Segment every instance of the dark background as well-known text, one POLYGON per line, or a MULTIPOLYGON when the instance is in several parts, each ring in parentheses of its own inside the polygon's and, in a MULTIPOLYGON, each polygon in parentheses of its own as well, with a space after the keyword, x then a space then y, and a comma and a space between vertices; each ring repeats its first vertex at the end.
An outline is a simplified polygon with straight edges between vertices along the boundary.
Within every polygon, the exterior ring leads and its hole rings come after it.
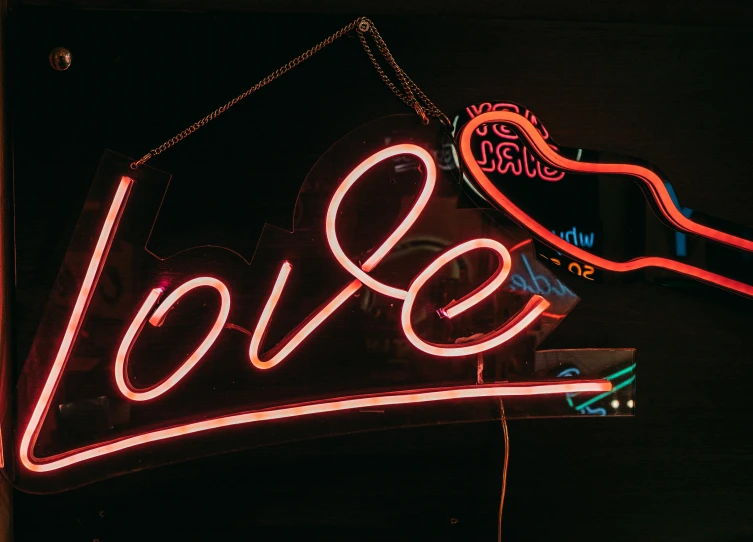
MULTIPOLYGON (((107 148, 134 156, 144 153, 360 14, 371 14, 399 62, 436 103, 449 115, 471 103, 502 99, 522 103, 537 114, 560 144, 638 156, 659 165, 673 183, 683 206, 753 226, 751 167, 753 13, 748 2, 717 2, 699 7, 667 2, 634 2, 625 7, 596 2, 519 4, 497 3, 368 2, 356 12, 351 2, 220 1, 215 3, 166 1, 121 3, 129 11, 69 9, 108 7, 109 2, 63 2, 55 9, 32 2, 12 8, 6 23, 6 97, 13 151, 16 255, 16 358, 23 360, 102 151, 107 148), (46 62, 50 49, 62 45, 73 51, 72 67, 57 73, 46 62)), ((609 287, 562 277, 584 299, 543 347, 637 347, 640 380, 635 419, 580 419, 510 422, 511 454, 503 540, 664 540, 753 541, 753 438, 750 428, 752 368, 748 351, 751 302, 708 288, 687 292, 642 282, 609 287)), ((501 427, 493 423, 387 431, 284 445, 144 472, 52 496, 13 495, 16 540, 133 540, 358 539, 495 540, 503 454, 501 427)), ((173 174, 174 197, 204 218, 178 242, 192 244, 198 235, 223 235, 223 215, 255 212, 254 203, 273 191, 283 200, 295 192, 317 157, 346 132, 375 117, 408 111, 378 80, 355 38, 344 38, 152 163, 173 174)))

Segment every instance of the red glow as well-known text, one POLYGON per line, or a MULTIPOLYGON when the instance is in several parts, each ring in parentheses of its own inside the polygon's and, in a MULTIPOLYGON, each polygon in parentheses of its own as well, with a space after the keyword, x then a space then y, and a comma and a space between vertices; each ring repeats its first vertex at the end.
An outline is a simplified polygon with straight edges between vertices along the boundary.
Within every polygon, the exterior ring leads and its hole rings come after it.
POLYGON ((124 176, 121 179, 98 238, 92 257, 89 264, 64 335, 51 369, 22 437, 20 445, 20 459, 23 466, 30 470, 35 470, 38 466, 33 460, 32 441, 36 441, 36 437, 41 424, 43 415, 47 411, 53 393, 56 388, 62 371, 69 356, 74 340, 78 333, 83 316, 91 298, 94 286, 97 281, 110 248, 111 242, 131 187, 133 183, 132 179, 124 176))
MULTIPOLYGON (((472 342, 459 345, 438 345, 424 342, 413 331, 410 321, 410 313, 418 291, 441 267, 463 253, 480 248, 496 251, 501 265, 484 284, 460 300, 444 307, 444 313, 450 318, 475 306, 502 285, 510 270, 510 254, 503 245, 490 239, 474 239, 448 250, 417 276, 406 291, 383 284, 367 275, 400 240, 420 215, 432 193, 436 174, 435 162, 426 151, 414 145, 394 145, 377 153, 360 164, 339 186, 328 209, 326 225, 327 239, 338 262, 355 277, 325 305, 307 318, 262 359, 259 352, 266 331, 292 269, 291 264, 284 261, 251 339, 249 353, 252 364, 259 369, 268 369, 278 364, 364 284, 385 295, 405 300, 402 312, 403 328, 410 341, 420 350, 444 357, 470 355, 498 346, 524 330, 549 306, 548 302, 539 296, 533 296, 522 310, 504 325, 472 342), (399 225, 360 268, 351 262, 340 248, 335 230, 337 210, 350 187, 369 169, 379 162, 400 154, 413 154, 424 164, 426 172, 424 185, 412 209, 399 225)), ((47 458, 34 458, 33 450, 42 422, 70 353, 108 252, 133 181, 123 176, 116 192, 101 231, 62 341, 47 379, 20 441, 20 460, 25 469, 35 472, 48 472, 144 444, 229 426, 351 409, 471 398, 583 392, 601 392, 611 390, 610 382, 597 380, 551 384, 543 383, 523 383, 392 392, 356 397, 347 397, 218 417, 121 438, 47 458)), ((209 276, 187 281, 176 289, 149 315, 164 292, 163 287, 151 290, 125 334, 115 359, 115 378, 117 387, 124 396, 134 401, 155 399, 169 390, 188 374, 207 352, 225 325, 230 309, 230 294, 222 282, 209 276), (127 377, 127 363, 130 349, 148 319, 150 325, 159 326, 168 312, 183 295, 198 287, 212 287, 221 295, 221 305, 217 319, 203 342, 173 374, 154 387, 138 390, 130 386, 127 377)))
POLYGON ((440 345, 423 341, 413 330, 410 316, 417 295, 422 286, 443 266, 459 256, 469 251, 484 248, 494 250, 502 260, 502 265, 486 283, 458 301, 452 303, 443 309, 443 314, 451 318, 477 304, 487 297, 503 283, 510 271, 511 261, 509 253, 503 245, 490 239, 476 239, 457 246, 441 255, 417 276, 410 285, 401 313, 401 322, 405 335, 414 346, 423 352, 442 357, 453 357, 473 355, 503 344, 528 327, 550 304, 542 296, 534 295, 523 309, 504 325, 475 339, 471 342, 460 345, 440 345))
POLYGON ((422 351, 442 357, 466 356, 491 349, 509 340, 529 326, 550 304, 542 297, 534 296, 522 311, 506 325, 462 346, 428 344, 417 336, 410 321, 410 313, 418 291, 440 268, 460 255, 475 249, 487 248, 496 251, 502 263, 493 276, 470 294, 440 310, 443 315, 452 318, 477 304, 501 286, 509 273, 511 265, 510 254, 501 243, 488 239, 476 239, 457 246, 440 256, 413 281, 408 292, 383 284, 367 274, 398 243, 418 217, 428 201, 435 183, 436 171, 432 157, 423 149, 414 145, 404 144, 390 147, 374 154, 357 166, 337 188, 329 206, 326 221, 326 232, 329 245, 338 262, 356 278, 322 308, 310 316, 267 354, 268 359, 262 361, 259 352, 273 312, 278 303, 292 267, 287 261, 283 264, 253 335, 249 350, 250 361, 256 368, 269 369, 280 363, 309 335, 364 284, 389 297, 405 300, 401 320, 404 332, 411 343, 422 351), (348 191, 370 168, 384 160, 402 154, 411 154, 419 158, 426 166, 426 180, 417 200, 406 217, 363 265, 360 269, 346 256, 337 239, 336 218, 339 207, 348 191))
POLYGON ((574 258, 606 270, 617 272, 626 272, 649 267, 663 268, 753 297, 753 286, 692 266, 666 258, 656 257, 641 257, 625 262, 616 262, 594 255, 567 242, 534 220, 514 204, 491 182, 473 156, 471 142, 474 131, 485 123, 507 123, 517 128, 545 161, 556 168, 577 173, 622 174, 635 177, 649 187, 663 215, 677 228, 742 250, 753 251, 753 242, 695 223, 684 216, 675 206, 661 179, 649 169, 630 164, 602 164, 573 161, 562 156, 553 150, 525 117, 509 111, 497 111, 480 114, 464 125, 459 134, 460 154, 464 163, 483 190, 505 210, 528 229, 557 250, 574 258))
POLYGON ((509 249, 510 253, 514 252, 517 250, 530 243, 532 243, 532 239, 528 238, 516 244, 509 249))
MULTIPOLYGON (((518 142, 519 138, 518 134, 503 124, 484 124, 477 127, 476 134, 483 138, 481 142, 481 156, 477 161, 480 167, 485 171, 490 172, 495 171, 500 174, 512 174, 516 176, 526 176, 530 178, 537 178, 549 182, 556 182, 564 178, 565 172, 554 169, 540 163, 536 156, 532 155, 526 147, 518 142), (486 138, 489 134, 488 126, 491 126, 491 132, 497 137, 507 141, 494 142, 486 138)), ((495 103, 486 102, 478 105, 473 105, 466 108, 467 115, 472 119, 481 114, 493 111, 507 111, 520 115, 520 109, 517 105, 503 102, 495 103)), ((537 117, 529 111, 525 111, 524 116, 534 127, 551 148, 557 149, 549 140, 549 134, 537 117)))
POLYGON ((268 369, 274 367, 289 355, 293 350, 340 306, 356 292, 360 289, 361 283, 355 280, 350 283, 322 308, 311 316, 300 326, 283 339, 275 348, 271 357, 265 361, 260 358, 259 350, 273 312, 278 302, 285 284, 292 269, 291 263, 285 262, 281 268, 271 294, 264 308, 251 339, 249 354, 252 364, 259 369, 268 369))
POLYGON ((452 318, 474 306, 490 295, 502 285, 508 276, 512 264, 509 252, 501 243, 490 239, 476 239, 462 244, 455 247, 436 258, 425 270, 414 279, 414 283, 421 282, 417 287, 413 283, 409 290, 409 294, 414 293, 411 302, 415 300, 415 295, 426 280, 438 272, 440 268, 466 252, 485 248, 496 252, 502 264, 484 284, 459 300, 452 302, 442 309, 447 318, 452 318))
POLYGON ((604 380, 587 381, 570 381, 566 383, 510 383, 498 385, 474 385, 436 390, 414 390, 403 392, 340 398, 226 416, 154 431, 115 440, 84 449, 56 460, 40 463, 24 462, 24 466, 34 472, 49 472, 145 444, 231 426, 325 413, 366 408, 490 397, 528 396, 550 394, 598 392, 611 391, 611 382, 604 380))
POLYGON ((383 284, 367 274, 373 269, 406 233, 414 223, 423 210, 431 196, 435 184, 436 174, 436 167, 433 159, 427 151, 415 145, 407 144, 393 146, 376 153, 365 160, 350 173, 337 189, 329 205, 325 224, 327 239, 331 250, 338 262, 359 281, 375 291, 397 299, 405 299, 406 291, 383 284), (360 179, 363 174, 375 165, 386 159, 403 154, 410 154, 416 156, 422 163, 426 170, 424 185, 413 207, 399 225, 393 232, 360 268, 353 263, 345 254, 338 241, 336 231, 336 219, 338 209, 348 190, 360 179))
POLYGON ((294 349, 338 308, 365 284, 376 291, 393 298, 404 299, 408 292, 380 282, 368 275, 399 241, 414 223, 426 205, 434 188, 436 176, 436 166, 430 154, 422 148, 412 144, 401 144, 392 146, 374 154, 359 164, 343 181, 337 188, 329 205, 326 217, 325 227, 328 243, 333 254, 340 264, 357 279, 350 283, 322 308, 307 319, 298 327, 286 336, 268 355, 268 359, 262 360, 260 354, 260 348, 274 310, 278 303, 292 267, 291 263, 285 262, 281 268, 271 294, 263 310, 252 337, 249 349, 249 356, 252 364, 259 369, 268 369, 274 367, 289 355, 294 349), (342 249, 337 238, 336 227, 337 212, 348 190, 370 169, 382 161, 403 154, 415 155, 424 165, 426 172, 424 184, 415 204, 400 224, 377 249, 360 268, 350 261, 342 249))
POLYGON ((208 277, 202 277, 188 281, 173 291, 155 311, 149 319, 149 323, 157 328, 161 326, 167 313, 181 297, 195 288, 204 287, 211 287, 218 291, 221 297, 221 306, 216 320, 208 335, 199 346, 174 373, 157 385, 145 390, 138 390, 131 386, 127 374, 128 357, 134 341, 142 330, 146 317, 162 293, 162 288, 156 288, 152 290, 129 327, 117 353, 115 365, 115 375, 117 387, 124 396, 135 401, 146 401, 157 397, 168 391, 180 381, 201 359, 218 337, 226 322, 230 311, 230 294, 226 286, 219 280, 208 277))

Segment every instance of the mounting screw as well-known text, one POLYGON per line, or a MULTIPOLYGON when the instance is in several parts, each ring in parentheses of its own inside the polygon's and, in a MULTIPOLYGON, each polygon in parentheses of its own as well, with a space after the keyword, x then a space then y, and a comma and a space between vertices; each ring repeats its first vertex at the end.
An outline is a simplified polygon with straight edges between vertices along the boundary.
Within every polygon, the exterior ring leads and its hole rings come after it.
POLYGON ((72 54, 66 47, 56 47, 49 53, 49 62, 52 68, 58 71, 65 71, 70 67, 72 60, 72 54))

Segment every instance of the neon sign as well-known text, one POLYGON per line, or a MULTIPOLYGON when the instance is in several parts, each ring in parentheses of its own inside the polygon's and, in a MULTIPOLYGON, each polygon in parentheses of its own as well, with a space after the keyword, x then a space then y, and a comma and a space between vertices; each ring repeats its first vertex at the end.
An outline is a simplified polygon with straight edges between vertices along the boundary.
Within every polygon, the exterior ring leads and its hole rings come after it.
MULTIPOLYGON (((627 367, 606 376, 605 379, 611 382, 624 377, 621 381, 613 385, 612 389, 608 391, 590 398, 582 402, 573 400, 579 393, 569 393, 564 396, 569 406, 582 414, 606 416, 607 412, 606 407, 592 406, 611 397, 631 385, 635 382, 636 376, 632 373, 636 366, 634 363, 627 367)), ((575 366, 562 371, 558 374, 558 378, 568 378, 580 376, 581 372, 575 366)), ((614 409, 620 408, 621 402, 615 399, 610 402, 610 406, 614 409)), ((634 406, 634 402, 631 398, 625 402, 625 406, 631 410, 634 406)))
MULTIPOLYGON (((476 129, 476 133, 481 139, 481 155, 477 160, 479 167, 486 172, 495 172, 502 174, 510 173, 516 176, 525 176, 529 178, 537 178, 550 182, 556 182, 564 178, 565 173, 552 168, 538 160, 520 140, 518 134, 504 124, 479 125, 476 129), (493 141, 492 135, 502 141, 493 141)), ((466 112, 471 119, 481 114, 493 111, 510 111, 521 115, 521 108, 515 104, 503 102, 492 104, 487 102, 466 108, 466 112)), ((549 141, 550 137, 548 132, 539 119, 528 110, 524 110, 522 114, 533 125, 540 135, 554 149, 558 148, 549 141)))
MULTIPOLYGON (((50 312, 42 323, 27 368, 29 377, 45 376, 40 385, 23 387, 30 392, 21 400, 17 462, 26 473, 49 473, 190 435, 264 422, 381 407, 451 402, 492 397, 546 396, 569 393, 604 393, 613 387, 607 379, 587 377, 567 382, 527 378, 484 383, 444 377, 423 383, 357 388, 352 392, 328 391, 305 401, 282 381, 301 370, 304 359, 314 359, 326 368, 329 348, 344 340, 329 330, 352 311, 348 302, 366 291, 382 300, 395 313, 394 324, 401 331, 403 346, 447 376, 454 373, 448 357, 475 364, 480 356, 489 356, 489 362, 511 345, 540 340, 544 329, 551 330, 573 305, 576 295, 523 253, 522 261, 538 286, 545 281, 553 286, 536 293, 526 288, 510 296, 518 271, 508 246, 515 250, 529 242, 515 244, 493 229, 485 211, 457 211, 453 198, 437 195, 438 169, 430 149, 414 142, 396 143, 382 148, 369 146, 364 159, 344 161, 345 149, 331 159, 335 164, 351 163, 349 172, 332 180, 325 214, 300 236, 311 239, 319 226, 321 245, 297 244, 310 255, 302 259, 281 231, 265 230, 252 266, 235 269, 219 261, 237 257, 225 250, 194 249, 162 260, 146 245, 145 261, 157 261, 157 271, 140 275, 129 265, 140 286, 120 321, 97 317, 99 282, 115 252, 131 251, 152 234, 139 212, 158 213, 162 200, 155 195, 160 185, 133 175, 114 176, 109 168, 92 187, 99 195, 76 242, 82 274, 65 316, 50 312), (102 359, 99 385, 112 390, 110 401, 118 400, 142 419, 157 407, 180 415, 163 414, 158 424, 150 422, 70 440, 71 445, 57 444, 49 428, 55 398, 78 388, 61 386, 70 363, 81 365, 83 359, 102 359), (391 168, 416 179, 417 193, 403 198, 390 230, 358 255, 349 255, 354 237, 347 226, 350 208, 358 205, 360 192, 391 168), (238 359, 221 357, 243 338, 243 378, 259 383, 247 404, 208 408, 209 416, 174 399, 200 383, 211 367, 224 376, 222 366, 238 365, 238 359), (411 237, 421 239, 424 229, 447 224, 448 211, 474 227, 474 234, 454 226, 447 232, 459 237, 426 259, 406 278, 401 265, 397 275, 386 266, 396 247, 410 244, 411 237), (341 286, 312 295, 321 303, 295 324, 288 313, 302 289, 297 277, 311 273, 311 255, 334 263, 338 268, 326 272, 328 284, 341 286), (468 288, 441 300, 440 278, 461 260, 460 275, 474 274, 478 277, 468 288), (191 340, 159 345, 160 333, 177 323, 191 340), (134 366, 166 365, 159 378, 134 378, 134 366), (204 300, 201 322, 191 322, 196 299, 204 300), (301 354, 310 344, 317 349, 303 359, 301 354), (437 326, 437 332, 428 332, 427 322, 437 326), (475 320, 477 311, 492 316, 475 320), (292 325, 287 333, 280 335, 280 327, 292 325), (507 300, 511 305, 501 311, 500 302, 507 300), (405 168, 407 156, 416 167, 405 168), (276 399, 273 392, 280 389, 284 395, 276 399), (178 359, 168 364, 161 356, 178 359), (40 454, 40 435, 46 435, 40 454), (265 378, 275 384, 265 389, 265 378)), ((331 175, 331 168, 322 166, 321 175, 331 175)), ((333 390, 344 389, 334 379, 333 390)), ((349 366, 359 368, 357 356, 349 366)))
MULTIPOLYGON (((585 242, 579 246, 544 225, 523 208, 494 182, 490 176, 500 171, 487 167, 483 148, 489 125, 498 137, 502 137, 512 130, 534 155, 536 160, 555 171, 573 174, 579 181, 581 175, 594 174, 605 176, 626 176, 638 182, 664 222, 683 235, 691 234, 710 242, 730 249, 747 253, 753 252, 753 240, 690 220, 690 213, 678 205, 676 197, 667 187, 666 183, 652 169, 632 163, 604 163, 583 161, 580 149, 574 158, 566 156, 562 151, 553 145, 537 120, 534 124, 531 113, 521 114, 513 108, 488 106, 484 109, 473 110, 469 120, 458 129, 459 155, 468 172, 468 177, 485 198, 510 216, 545 244, 558 252, 584 264, 579 275, 589 278, 583 270, 589 267, 619 273, 625 273, 648 268, 656 268, 670 271, 692 279, 702 281, 753 298, 753 284, 666 257, 658 256, 640 256, 621 261, 593 253, 585 242)), ((677 253, 682 256, 684 243, 678 243, 677 253)))

